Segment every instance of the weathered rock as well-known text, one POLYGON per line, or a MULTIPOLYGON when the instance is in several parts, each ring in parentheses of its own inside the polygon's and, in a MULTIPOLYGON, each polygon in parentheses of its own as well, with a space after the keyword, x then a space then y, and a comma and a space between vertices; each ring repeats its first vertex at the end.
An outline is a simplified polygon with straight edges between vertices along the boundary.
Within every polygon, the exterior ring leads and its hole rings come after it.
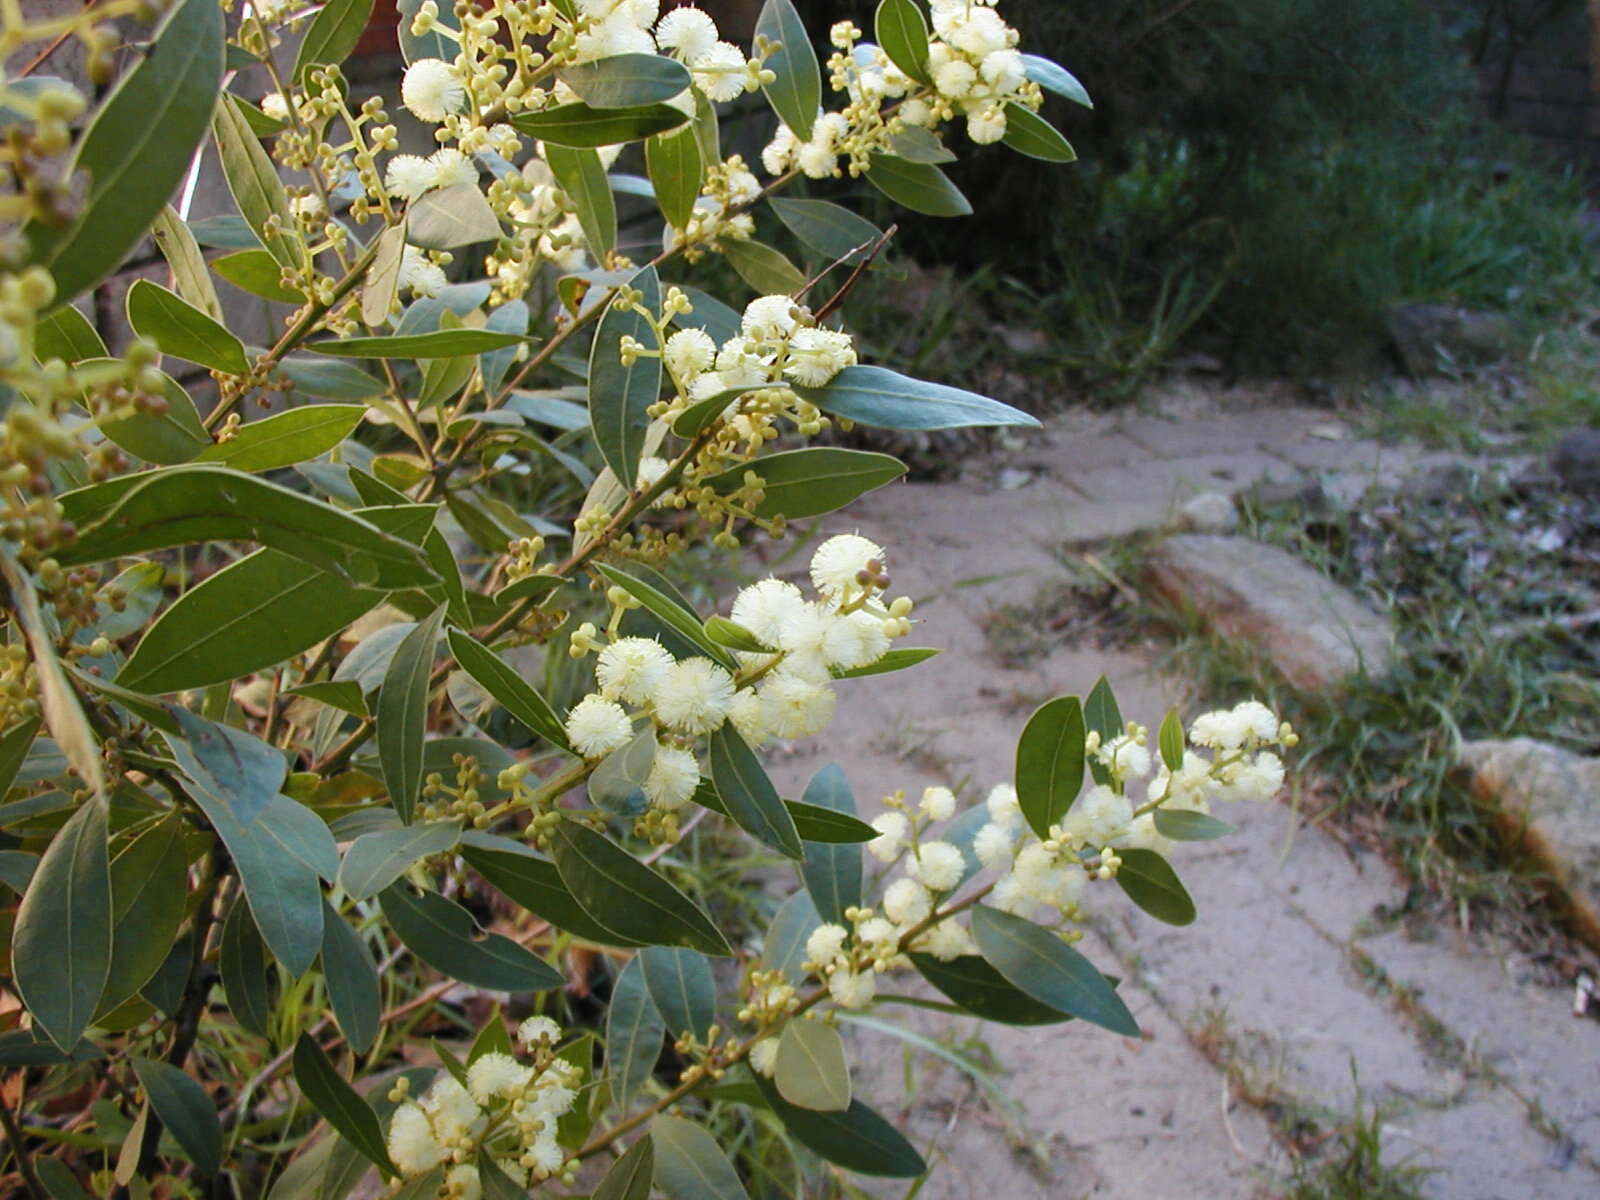
POLYGON ((1154 549, 1147 566, 1148 583, 1171 604, 1196 611, 1216 631, 1251 642, 1266 653, 1289 682, 1308 690, 1329 690, 1356 671, 1382 675, 1389 665, 1393 637, 1389 623, 1342 588, 1284 550, 1244 538, 1189 534, 1172 537, 1154 549))
POLYGON ((1238 525, 1238 513, 1233 501, 1228 497, 1218 492, 1204 492, 1195 496, 1181 506, 1177 515, 1177 523, 1180 528, 1199 533, 1219 534, 1232 532, 1238 525))
POLYGON ((1557 441, 1549 455, 1549 466, 1563 486, 1573 491, 1586 494, 1600 494, 1600 428, 1572 430, 1557 441))
POLYGON ((1436 304, 1408 304, 1392 308, 1387 318, 1388 333, 1406 371, 1416 377, 1440 373, 1443 369, 1489 365, 1509 357, 1515 348, 1516 338, 1513 325, 1505 316, 1436 304))
POLYGON ((1582 757, 1532 738, 1464 743, 1461 753, 1462 762, 1473 771, 1472 786, 1475 796, 1493 811, 1498 829, 1508 845, 1527 854, 1550 879, 1567 908, 1577 932, 1591 945, 1600 949, 1600 759, 1582 757))

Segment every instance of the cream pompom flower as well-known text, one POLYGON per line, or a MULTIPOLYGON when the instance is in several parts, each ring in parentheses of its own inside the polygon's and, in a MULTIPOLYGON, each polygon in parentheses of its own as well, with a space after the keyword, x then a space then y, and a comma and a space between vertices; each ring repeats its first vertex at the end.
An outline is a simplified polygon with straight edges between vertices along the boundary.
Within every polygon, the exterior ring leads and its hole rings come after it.
POLYGON ((803 328, 795 331, 790 339, 788 357, 784 367, 784 377, 804 387, 819 387, 829 383, 843 368, 857 364, 857 355, 849 336, 837 331, 819 328, 803 328))
POLYGON ((737 692, 730 706, 728 719, 749 746, 757 747, 766 743, 772 736, 766 705, 757 690, 747 688, 737 692))
POLYGON ((971 936, 965 927, 952 920, 947 919, 940 922, 925 932, 917 941, 916 945, 919 950, 941 961, 951 961, 964 955, 977 953, 971 936))
POLYGON ((883 897, 884 912, 890 920, 901 926, 913 926, 928 917, 932 911, 932 898, 928 890, 922 883, 910 878, 903 877, 898 879, 887 888, 883 897))
POLYGON ((689 801, 699 783, 699 765, 695 755, 687 750, 671 746, 659 746, 651 769, 643 785, 643 792, 654 807, 667 811, 677 810, 689 801))
POLYGON ((417 199, 435 186, 436 170, 428 160, 416 155, 401 154, 393 157, 387 165, 385 176, 385 187, 391 195, 410 201, 417 199))
POLYGON ((489 1052, 474 1060, 467 1068, 468 1090, 479 1105, 487 1106, 497 1099, 519 1096, 533 1079, 533 1069, 519 1062, 510 1055, 502 1052, 489 1052))
POLYGON ((823 542, 814 553, 810 566, 811 578, 819 593, 831 599, 837 599, 864 590, 858 577, 868 569, 868 563, 875 562, 883 566, 885 562, 885 554, 882 548, 868 539, 857 534, 845 534, 832 537, 823 542))
POLYGON ((626 712, 620 705, 597 694, 591 694, 584 697, 571 711, 565 724, 567 735, 574 749, 585 758, 601 757, 627 744, 632 737, 632 727, 626 712))
POLYGON ((980 104, 968 111, 966 129, 969 138, 976 144, 982 145, 997 143, 1004 139, 1007 131, 1007 117, 1004 105, 998 102, 980 104))
POLYGON ((957 847, 947 842, 939 841, 931 841, 920 844, 907 866, 908 872, 932 891, 939 892, 947 891, 958 885, 965 870, 965 858, 957 847))
POLYGON ((735 694, 734 679, 724 668, 704 657, 695 657, 675 663, 664 674, 653 695, 653 704, 657 718, 664 724, 690 735, 708 734, 719 728, 726 719, 735 694))
POLYGON ((732 619, 747 630, 766 646, 777 647, 785 629, 807 605, 802 594, 794 584, 774 578, 767 578, 741 589, 735 598, 731 612, 732 619))
POLYGON ((827 683, 783 669, 768 677, 761 687, 761 695, 766 707, 771 732, 781 738, 789 739, 812 736, 826 728, 834 716, 837 700, 836 691, 827 683))
POLYGON ((876 816, 869 824, 879 835, 866 843, 866 848, 874 857, 883 862, 892 862, 899 857, 905 847, 910 831, 909 821, 901 812, 889 811, 876 816))
POLYGON ((1021 820, 1019 797, 1014 786, 1009 783, 1001 783, 992 788, 987 797, 985 802, 991 821, 1009 831, 1015 828, 1021 820))
POLYGON ((681 381, 691 381, 710 369, 715 360, 717 349, 715 342, 705 331, 697 329, 680 329, 667 339, 663 352, 663 358, 674 378, 681 381))
POLYGON ((442 268, 429 259, 423 251, 408 245, 403 250, 398 282, 399 288, 411 291, 415 296, 435 296, 447 286, 448 281, 442 268))
POLYGON ((948 820, 954 813, 956 803, 954 794, 948 787, 934 786, 925 789, 919 805, 922 812, 932 821, 948 820))
POLYGON ((447 1152, 436 1137, 427 1114, 415 1103, 405 1102, 398 1107, 391 1118, 386 1147, 394 1164, 406 1177, 420 1175, 439 1165, 447 1157, 447 1152))
POLYGON ((674 661, 672 655, 653 638, 624 637, 601 649, 596 666, 596 680, 604 697, 642 706, 651 698, 674 661))
POLYGON ((859 610, 842 616, 836 616, 830 621, 823 640, 825 658, 831 666, 847 669, 865 667, 877 662, 890 649, 890 636, 883 620, 868 612, 859 610))
POLYGON ((718 40, 718 32, 714 19, 698 7, 683 6, 671 10, 662 17, 656 29, 656 41, 661 48, 675 52, 675 56, 686 62, 692 62, 711 50, 718 40))
POLYGON ((857 972, 842 970, 835 971, 828 980, 829 993, 837 1004, 848 1009, 863 1009, 872 1001, 876 988, 876 973, 870 968, 857 972))
POLYGON ((447 147, 437 151, 427 160, 434 172, 434 187, 443 188, 464 184, 477 184, 478 170, 472 159, 458 149, 447 147))
POLYGON ((767 1037, 757 1042, 751 1049, 749 1055, 749 1063, 752 1070, 765 1077, 771 1077, 775 1070, 779 1041, 777 1037, 767 1037))
POLYGON ((747 305, 741 319, 741 328, 744 336, 758 342, 785 338, 797 328, 797 319, 794 313, 795 303, 791 297, 784 295, 771 295, 757 298, 747 305))
POLYGON ((832 923, 826 923, 817 927, 808 937, 805 948, 806 961, 825 966, 832 964, 842 951, 849 933, 843 926, 832 923))
POLYGON ((734 100, 745 91, 749 78, 747 61, 738 47, 726 42, 718 41, 705 52, 690 60, 694 84, 711 102, 724 102, 734 100))
POLYGON ((406 108, 420 120, 432 124, 441 123, 449 116, 462 110, 466 100, 466 89, 454 66, 436 58, 424 58, 416 61, 407 68, 401 84, 401 99, 406 108))
POLYGON ((547 1046, 552 1046, 561 1039, 562 1032, 560 1026, 551 1018, 540 1015, 527 1017, 518 1027, 517 1036, 519 1041, 530 1047, 541 1043, 547 1046))

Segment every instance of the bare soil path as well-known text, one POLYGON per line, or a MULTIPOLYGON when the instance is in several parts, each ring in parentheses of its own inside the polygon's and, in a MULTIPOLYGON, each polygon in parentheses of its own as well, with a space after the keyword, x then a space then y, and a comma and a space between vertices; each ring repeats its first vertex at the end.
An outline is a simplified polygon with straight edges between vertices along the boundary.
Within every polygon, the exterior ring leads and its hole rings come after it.
MULTIPOLYGON (((905 1122, 942 1162, 923 1200, 1100 1196, 1160 1198, 1282 1195, 1290 1144, 1331 1152, 1358 1110, 1381 1113, 1385 1163, 1427 1168, 1417 1186, 1427 1196, 1497 1200, 1600 1196, 1600 1026, 1572 1018, 1567 993, 1541 984, 1514 952, 1445 927, 1407 934, 1384 916, 1403 907, 1406 887, 1379 857, 1299 818, 1290 801, 1222 813, 1239 831, 1221 842, 1180 847, 1173 860, 1201 909, 1195 925, 1175 930, 1144 917, 1111 888, 1094 897, 1099 922, 1082 948, 1115 975, 1146 1034, 1139 1043, 1079 1025, 1004 1030, 901 1009, 924 1036, 984 1061, 1025 1116, 1007 1110, 952 1064, 873 1029, 859 1028, 863 1090, 905 1122)), ((967 467, 955 482, 899 484, 868 498, 828 532, 858 529, 887 548, 897 591, 918 597, 919 643, 945 651, 910 674, 851 686, 828 740, 870 815, 883 792, 965 782, 969 800, 1010 776, 1015 737, 1032 706, 1053 694, 1085 692, 1105 672, 1129 716, 1155 725, 1170 704, 1194 705, 1140 653, 1066 647, 1015 670, 1000 665, 981 626, 993 605, 1026 599, 1060 572, 1050 552, 1066 540, 1114 537, 1157 524, 1197 491, 1235 492, 1261 479, 1330 471, 1334 488, 1395 481, 1433 456, 1355 440, 1323 411, 1280 406, 1231 412, 1179 399, 1183 417, 1070 418, 967 467)), ((804 746, 771 766, 792 795, 826 759, 804 746)))

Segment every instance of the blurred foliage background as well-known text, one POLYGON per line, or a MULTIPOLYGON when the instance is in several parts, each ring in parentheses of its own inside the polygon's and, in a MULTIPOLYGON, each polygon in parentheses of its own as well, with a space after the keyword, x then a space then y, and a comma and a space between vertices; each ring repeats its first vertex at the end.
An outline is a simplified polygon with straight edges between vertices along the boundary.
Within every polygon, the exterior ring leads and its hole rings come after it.
MULTIPOLYGON (((1493 120, 1496 67, 1539 38, 1586 40, 1583 0, 1109 0, 1103 3, 1005 0, 1008 19, 1029 32, 1030 46, 1077 71, 1097 103, 1092 113, 1052 98, 1047 115, 1073 139, 1081 161, 1053 172, 1045 188, 1032 166, 999 154, 983 155, 951 172, 983 217, 952 238, 947 225, 928 219, 903 222, 898 253, 945 268, 932 279, 882 283, 856 307, 857 323, 911 361, 942 358, 939 368, 978 385, 1021 350, 1029 379, 1090 384, 1097 399, 1122 397, 1173 359, 1203 354, 1231 373, 1284 373, 1303 378, 1359 378, 1394 370, 1386 322, 1397 305, 1436 303, 1507 315, 1527 335, 1586 306, 1596 281, 1581 170, 1493 120), (984 330, 998 309, 1009 329, 1034 332, 1001 344, 984 330), (1480 99, 1474 60, 1484 67, 1488 99, 1480 99)), ((830 17, 860 16, 852 0, 826 0, 830 17)))

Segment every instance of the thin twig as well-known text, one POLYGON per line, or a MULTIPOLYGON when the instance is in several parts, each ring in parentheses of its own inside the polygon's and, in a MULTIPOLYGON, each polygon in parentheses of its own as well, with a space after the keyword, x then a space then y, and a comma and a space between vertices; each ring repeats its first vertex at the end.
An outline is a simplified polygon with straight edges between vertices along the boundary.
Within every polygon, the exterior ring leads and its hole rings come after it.
POLYGON ((0 1121, 10 1142, 17 1166, 30 1195, 35 1200, 50 1200, 49 1196, 35 1172, 31 1158, 23 1142, 23 1136, 9 1107, 0 1095, 0 1121))

